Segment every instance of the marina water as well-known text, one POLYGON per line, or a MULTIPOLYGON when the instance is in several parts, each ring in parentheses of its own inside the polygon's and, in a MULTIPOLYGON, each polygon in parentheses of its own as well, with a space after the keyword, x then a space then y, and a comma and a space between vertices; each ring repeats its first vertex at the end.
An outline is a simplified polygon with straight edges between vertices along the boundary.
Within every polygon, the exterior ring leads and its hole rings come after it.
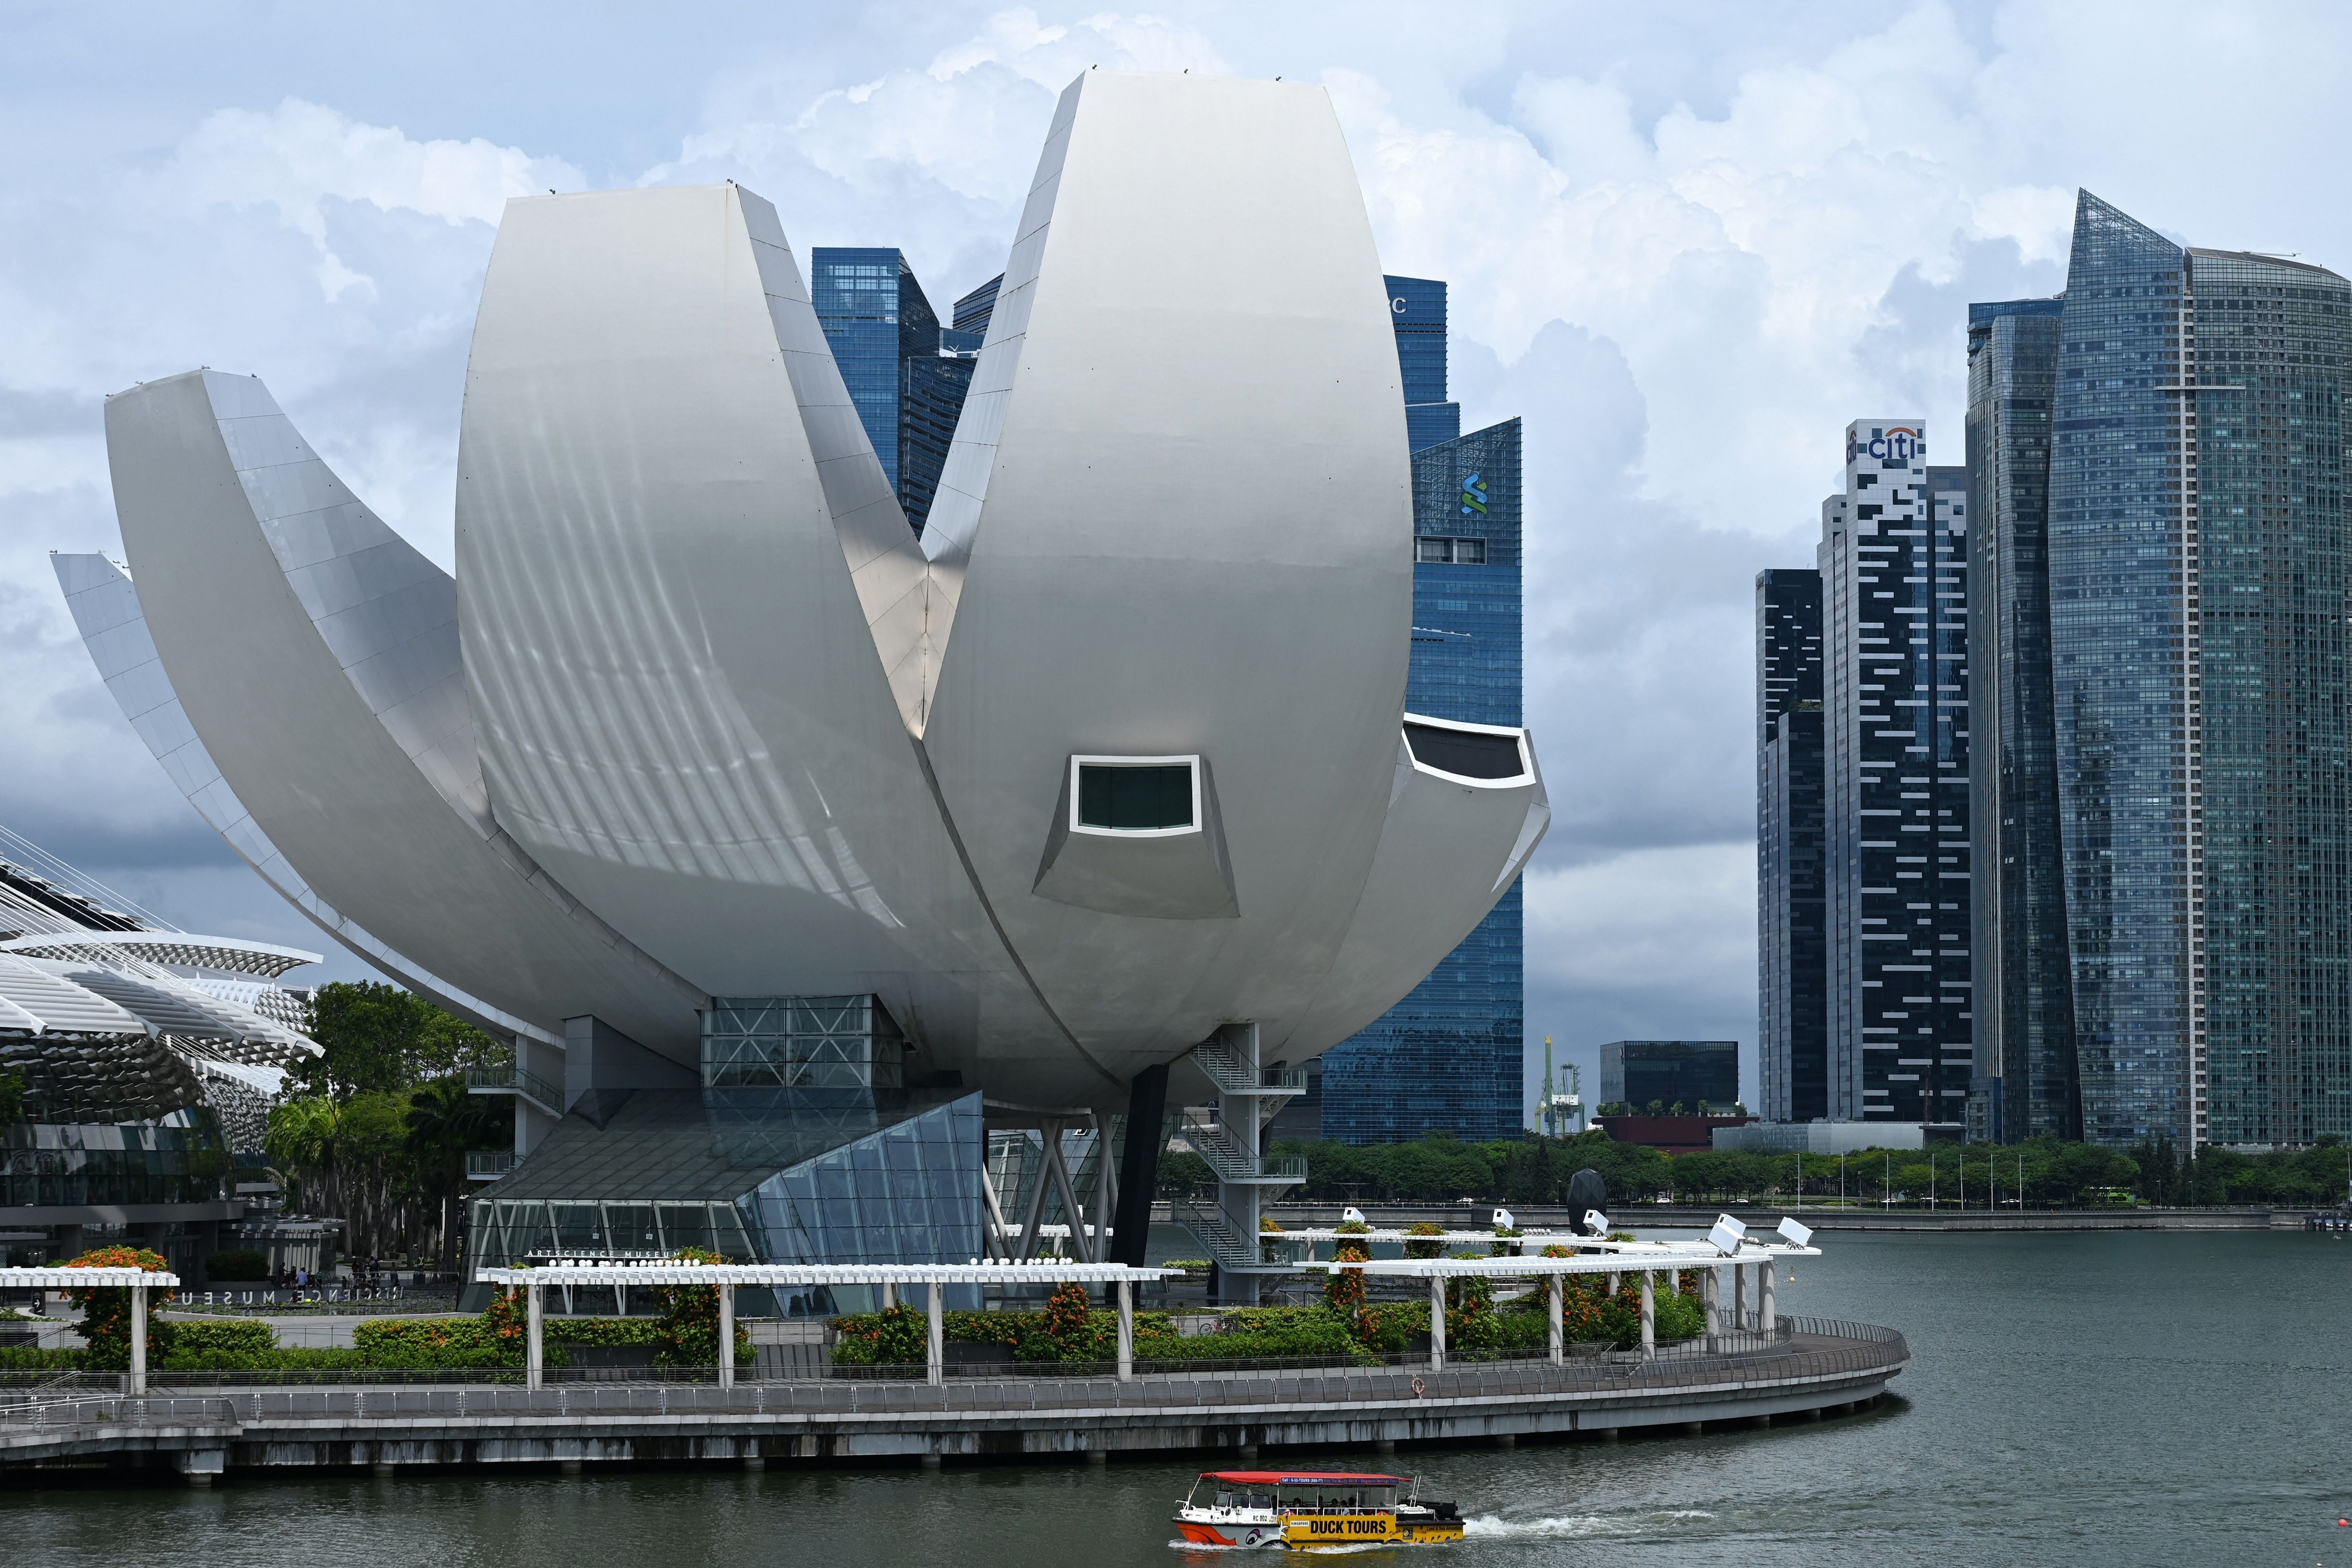
MULTIPOLYGON (((1474 1521, 1462 1546, 1373 1550, 1359 1556, 1486 1564, 2352 1564, 2352 1468, 2345 1438, 2352 1435, 2351 1242, 2294 1233, 1828 1234, 1828 1253, 1780 1288, 1785 1310, 1888 1323, 1907 1334, 1915 1360, 1883 1408, 1855 1416, 1756 1431, 1488 1448, 1267 1452, 1261 1464, 1414 1472, 1474 1521)), ((237 1478, 209 1494, 158 1482, 0 1489, 0 1542, 25 1568, 112 1567, 132 1555, 225 1568, 297 1563, 463 1568, 695 1568, 794 1563, 857 1568, 931 1564, 1186 1564, 1220 1555, 1171 1545, 1170 1512, 1197 1469, 1223 1460, 812 1471, 778 1464, 762 1475, 719 1472, 272 1480, 237 1478)))

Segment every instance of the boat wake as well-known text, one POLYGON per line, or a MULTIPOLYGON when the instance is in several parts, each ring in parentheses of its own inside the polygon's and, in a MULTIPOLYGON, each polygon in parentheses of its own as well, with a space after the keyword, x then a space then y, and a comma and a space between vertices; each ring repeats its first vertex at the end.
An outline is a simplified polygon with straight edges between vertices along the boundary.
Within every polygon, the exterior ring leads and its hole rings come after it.
POLYGON ((1466 1539, 1559 1539, 1633 1533, 1654 1528, 1660 1523, 1715 1517, 1709 1511, 1696 1510, 1674 1510, 1628 1515, 1578 1515, 1508 1520, 1494 1515, 1470 1517, 1464 1521, 1466 1539))

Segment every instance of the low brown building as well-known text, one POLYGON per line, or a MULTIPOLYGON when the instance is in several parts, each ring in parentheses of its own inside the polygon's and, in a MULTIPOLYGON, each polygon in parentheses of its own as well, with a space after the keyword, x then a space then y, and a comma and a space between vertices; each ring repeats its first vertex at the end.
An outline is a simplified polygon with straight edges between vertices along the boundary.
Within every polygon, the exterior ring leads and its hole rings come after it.
POLYGON ((1598 1116, 1594 1120, 1615 1142, 1652 1146, 1669 1155, 1711 1149, 1714 1128, 1745 1126, 1758 1120, 1751 1116, 1613 1114, 1598 1116))

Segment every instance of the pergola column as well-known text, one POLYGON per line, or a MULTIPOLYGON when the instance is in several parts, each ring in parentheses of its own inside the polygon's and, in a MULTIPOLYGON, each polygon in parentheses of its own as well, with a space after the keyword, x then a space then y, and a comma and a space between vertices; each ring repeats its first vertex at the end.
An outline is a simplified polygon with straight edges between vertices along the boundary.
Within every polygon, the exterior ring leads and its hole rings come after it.
POLYGON ((1748 1326, 1748 1268, 1743 1263, 1735 1263, 1732 1268, 1734 1296, 1734 1324, 1737 1331, 1745 1331, 1748 1326))
POLYGON ((1445 1279, 1442 1273, 1433 1272, 1430 1276, 1431 1300, 1431 1370, 1435 1371, 1443 1370, 1444 1364, 1445 1344, 1445 1279))
POLYGON ((1134 1375, 1134 1328, 1132 1283, 1124 1278, 1117 1281, 1118 1340, 1118 1378, 1121 1381, 1131 1381, 1134 1375))
POLYGON ((1768 1258, 1759 1268, 1759 1330, 1769 1335, 1775 1331, 1777 1321, 1776 1308, 1775 1276, 1776 1264, 1768 1258))
POLYGON ((1557 1366, 1564 1363, 1564 1276, 1553 1272, 1546 1281, 1549 1350, 1551 1363, 1557 1366))
POLYGON ((131 1365, 129 1392, 133 1395, 144 1395, 147 1391, 147 1286, 134 1283, 130 1288, 131 1305, 130 1339, 131 1365))
POLYGON ((928 1285, 927 1383, 933 1386, 941 1386, 944 1381, 943 1287, 936 1280, 928 1285))
POLYGON ((544 1323, 542 1287, 537 1284, 529 1284, 525 1286, 527 1300, 527 1342, 526 1352, 527 1389, 537 1390, 543 1386, 543 1331, 544 1323))
POLYGON ((718 1286, 719 1326, 719 1385, 723 1389, 732 1388, 735 1381, 735 1358, 733 1352, 735 1306, 735 1286, 731 1283, 722 1283, 718 1286))
POLYGON ((1721 1313, 1721 1270, 1714 1267, 1701 1270, 1701 1299, 1704 1319, 1704 1331, 1710 1344, 1722 1332, 1721 1313))
POLYGON ((1642 1352, 1645 1359, 1654 1357, 1656 1339, 1654 1271, 1645 1269, 1641 1272, 1641 1308, 1640 1312, 1642 1352))

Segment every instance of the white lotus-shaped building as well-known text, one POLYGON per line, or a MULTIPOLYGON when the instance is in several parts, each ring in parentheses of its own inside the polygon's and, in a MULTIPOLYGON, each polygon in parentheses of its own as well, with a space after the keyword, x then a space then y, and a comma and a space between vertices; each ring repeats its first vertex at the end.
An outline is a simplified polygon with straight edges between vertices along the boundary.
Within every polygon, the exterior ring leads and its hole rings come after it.
MULTIPOLYGON (((1297 1063, 1348 1037, 1404 995, 1497 901, 1541 837, 1549 811, 1527 734, 1405 714, 1413 532, 1400 372, 1378 257, 1337 119, 1319 88, 1089 71, 1059 101, 926 531, 911 532, 843 384, 776 210, 735 184, 516 199, 507 207, 485 283, 464 395, 453 580, 376 518, 302 439, 257 379, 205 370, 142 384, 109 401, 108 441, 130 577, 100 556, 58 557, 60 576, 102 674, 189 799, 280 892, 370 963, 520 1045, 525 1070, 570 1085, 706 1083, 730 1053, 711 1022, 778 999, 874 997, 892 1025, 867 1081, 963 1086, 1022 1106, 1125 1108, 1138 1073, 1245 1028, 1261 1064, 1297 1063)), ((828 1082, 805 1052, 781 1082, 828 1082)))

